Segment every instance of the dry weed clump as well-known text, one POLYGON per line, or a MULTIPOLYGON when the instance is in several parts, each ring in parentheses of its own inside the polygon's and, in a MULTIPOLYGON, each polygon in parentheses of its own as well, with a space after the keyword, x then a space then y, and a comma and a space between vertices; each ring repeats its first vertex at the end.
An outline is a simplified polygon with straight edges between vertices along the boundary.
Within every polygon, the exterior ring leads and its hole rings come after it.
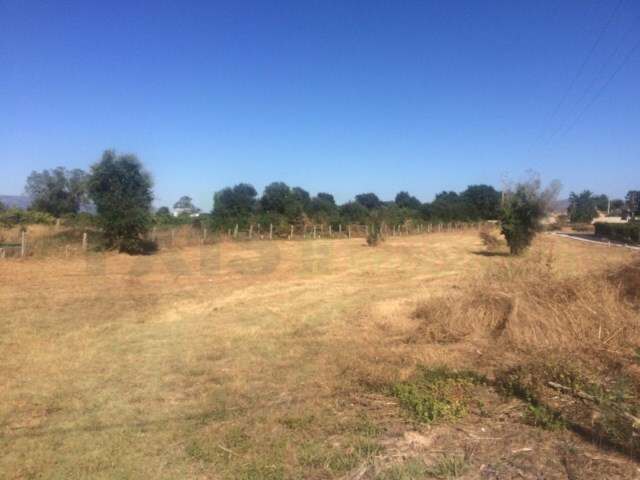
POLYGON ((499 249, 502 247, 506 246, 506 242, 503 240, 501 240, 492 230, 484 229, 479 232, 479 236, 485 245, 490 251, 494 251, 499 249))
POLYGON ((620 297, 629 302, 636 307, 640 307, 640 259, 636 258, 634 261, 624 265, 619 268, 612 273, 608 275, 609 282, 616 288, 618 289, 620 297))
POLYGON ((496 360, 495 386, 504 393, 521 398, 528 404, 523 418, 524 423, 552 430, 568 428, 597 443, 626 453, 640 459, 640 328, 637 308, 640 295, 640 258, 636 257, 629 263, 596 274, 564 275, 555 270, 552 256, 539 254, 522 259, 503 259, 461 291, 422 302, 413 313, 422 322, 413 341, 449 343, 465 340, 482 345, 487 357, 496 360))
POLYGON ((609 275, 574 277, 555 272, 553 254, 540 254, 521 259, 500 259, 465 290, 428 300, 418 305, 414 313, 415 317, 423 320, 416 334, 419 339, 441 343, 449 343, 473 336, 489 341, 493 346, 524 352, 533 352, 547 348, 559 348, 575 350, 591 348, 631 352, 640 344, 640 327, 637 321, 637 314, 624 299, 629 298, 637 300, 640 290, 640 260, 609 275))

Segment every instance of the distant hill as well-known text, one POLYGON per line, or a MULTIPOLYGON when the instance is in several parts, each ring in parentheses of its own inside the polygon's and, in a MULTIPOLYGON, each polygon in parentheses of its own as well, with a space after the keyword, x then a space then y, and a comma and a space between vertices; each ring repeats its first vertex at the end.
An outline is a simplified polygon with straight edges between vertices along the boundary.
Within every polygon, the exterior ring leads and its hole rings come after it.
POLYGON ((9 208, 19 207, 18 208, 26 209, 30 206, 32 202, 32 198, 28 196, 8 195, 0 195, 0 203, 9 208))
POLYGON ((569 199, 564 199, 562 200, 558 200, 554 203, 553 208, 554 212, 561 213, 566 213, 570 203, 569 199))

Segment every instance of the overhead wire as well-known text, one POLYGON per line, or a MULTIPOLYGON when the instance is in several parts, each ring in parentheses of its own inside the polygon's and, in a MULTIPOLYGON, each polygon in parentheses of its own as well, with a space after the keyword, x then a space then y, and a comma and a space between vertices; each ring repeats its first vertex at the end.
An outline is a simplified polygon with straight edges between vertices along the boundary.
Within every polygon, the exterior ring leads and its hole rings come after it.
POLYGON ((540 140, 544 135, 548 129, 551 123, 564 103, 569 94, 600 43, 604 35, 617 13, 619 8, 622 4, 622 0, 618 0, 618 2, 599 34, 572 80, 554 109, 551 115, 546 121, 543 127, 533 142, 528 149, 524 157, 528 157, 532 152, 540 140))
MULTIPOLYGON (((552 147, 545 151, 544 155, 548 154, 560 141, 552 142, 554 138, 563 128, 570 119, 573 113, 585 97, 591 90, 620 49, 640 20, 640 15, 638 15, 627 30, 615 47, 608 56, 606 60, 600 67, 587 87, 583 91, 579 97, 574 103, 563 120, 559 124, 553 133, 549 136, 547 140, 541 148, 543 148, 552 143, 552 147)), ((564 138, 568 130, 565 130, 560 139, 564 138)), ((613 76, 618 72, 621 67, 617 67, 613 76)), ((570 128, 578 121, 575 118, 570 128)), ((627 62, 630 56, 623 61, 623 64, 627 62)), ((606 83, 607 86, 612 79, 612 77, 606 83)), ((589 103, 590 106, 594 101, 593 99, 589 103)), ((578 120, 582 115, 580 113, 578 120)), ((603 90, 600 88, 599 92, 603 90)), ((599 93, 595 96, 599 96, 599 93)))
POLYGON ((573 128, 591 106, 599 97, 613 80, 618 73, 640 47, 640 39, 634 46, 608 79, 601 87, 595 95, 559 138, 546 153, 547 154, 556 147, 573 128))

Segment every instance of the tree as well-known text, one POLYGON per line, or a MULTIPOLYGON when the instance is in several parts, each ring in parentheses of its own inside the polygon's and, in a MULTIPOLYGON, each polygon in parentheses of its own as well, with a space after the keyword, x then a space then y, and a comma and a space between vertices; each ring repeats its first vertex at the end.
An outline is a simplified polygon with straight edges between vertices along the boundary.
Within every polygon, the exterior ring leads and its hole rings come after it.
POLYGON ((200 210, 192 204, 192 198, 188 196, 182 196, 173 206, 174 210, 178 211, 180 215, 191 215, 199 212, 200 210))
POLYGON ((362 224, 366 223, 369 219, 369 211, 365 206, 358 202, 349 202, 340 206, 340 215, 343 220, 347 223, 357 223, 362 224))
POLYGON ((598 202, 598 197, 588 190, 585 190, 578 195, 573 192, 570 193, 569 198, 569 205, 567 209, 571 223, 589 223, 599 215, 596 206, 598 202))
POLYGON ((57 217, 70 213, 78 213, 79 209, 86 201, 86 173, 80 169, 67 170, 63 167, 58 167, 50 171, 46 170, 39 173, 34 171, 28 176, 24 192, 33 197, 32 210, 42 211, 57 217))
POLYGON ((626 203, 627 206, 632 213, 640 214, 640 191, 630 190, 625 197, 626 203))
POLYGON ((601 195, 596 195, 594 196, 595 200, 595 206, 598 211, 603 212, 607 212, 609 208, 610 204, 609 197, 605 194, 599 194, 601 195))
POLYGON ((453 191, 444 191, 436 195, 433 202, 423 204, 421 210, 424 220, 453 221, 459 220, 462 221, 470 220, 472 216, 471 207, 464 197, 453 191))
POLYGON ((464 202, 468 203, 470 215, 474 218, 483 220, 496 219, 499 213, 501 194, 492 186, 480 184, 482 185, 469 185, 466 190, 460 194, 464 202))
POLYGON ((396 195, 395 199, 395 203, 398 207, 407 209, 412 210, 419 210, 422 204, 416 197, 409 195, 409 193, 405 191, 401 191, 396 195))
POLYGON ((528 180, 518 183, 512 191, 507 190, 500 214, 501 230, 509 246, 512 255, 520 255, 531 243, 540 227, 540 222, 551 209, 552 203, 556 198, 561 186, 558 181, 554 181, 545 190, 541 190, 541 183, 538 177, 534 176, 528 180))
POLYGON ((314 220, 321 223, 333 223, 337 221, 339 213, 333 195, 323 192, 319 192, 316 197, 312 198, 309 208, 309 211, 314 220))
POLYGON ((247 226, 256 208, 257 202, 257 192, 251 184, 239 183, 232 188, 228 186, 214 195, 214 204, 211 218, 213 223, 214 228, 232 228, 236 223, 243 227, 247 226))
POLYGON ((622 209, 624 206, 624 201, 620 199, 612 199, 611 202, 611 209, 612 211, 622 209))
POLYGON ((87 182, 89 195, 96 205, 98 224, 102 227, 107 243, 108 248, 118 248, 119 252, 136 253, 144 253, 145 246, 144 237, 149 231, 153 220, 151 207, 153 198, 151 176, 144 168, 135 155, 118 155, 112 150, 108 150, 103 153, 102 159, 92 166, 87 182))
POLYGON ((263 210, 268 213, 276 213, 285 214, 289 208, 288 208, 292 200, 291 189, 285 182, 274 182, 266 187, 260 200, 260 204, 263 210))
POLYGON ((382 203, 375 193, 366 193, 360 194, 355 196, 355 201, 370 210, 378 208, 382 206, 382 203))

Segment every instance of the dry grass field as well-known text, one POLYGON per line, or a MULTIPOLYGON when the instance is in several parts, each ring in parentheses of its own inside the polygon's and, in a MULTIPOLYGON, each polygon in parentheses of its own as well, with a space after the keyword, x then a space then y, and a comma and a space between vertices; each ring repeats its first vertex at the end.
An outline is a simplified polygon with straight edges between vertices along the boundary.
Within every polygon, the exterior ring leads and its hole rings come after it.
POLYGON ((0 261, 0 478, 95 479, 303 479, 522 478, 529 479, 640 478, 638 429, 640 380, 640 260, 637 252, 540 235, 526 258, 509 258, 504 247, 487 248, 475 231, 389 238, 373 249, 360 239, 326 241, 228 242, 163 250, 155 256, 133 257, 106 252, 0 261))

